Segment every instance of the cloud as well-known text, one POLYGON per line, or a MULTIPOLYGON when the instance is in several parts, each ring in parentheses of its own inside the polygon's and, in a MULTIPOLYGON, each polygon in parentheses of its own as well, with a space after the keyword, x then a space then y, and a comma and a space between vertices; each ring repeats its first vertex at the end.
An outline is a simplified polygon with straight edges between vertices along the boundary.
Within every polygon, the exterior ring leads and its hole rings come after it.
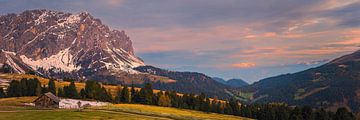
POLYGON ((231 64, 231 67, 240 68, 251 68, 256 66, 256 64, 251 62, 242 62, 244 63, 239 63, 231 64))

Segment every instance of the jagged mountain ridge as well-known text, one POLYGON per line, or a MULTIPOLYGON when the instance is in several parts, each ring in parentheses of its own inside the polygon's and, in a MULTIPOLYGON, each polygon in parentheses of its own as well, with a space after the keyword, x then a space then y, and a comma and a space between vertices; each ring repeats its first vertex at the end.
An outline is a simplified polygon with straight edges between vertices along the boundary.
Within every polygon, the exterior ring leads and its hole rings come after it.
POLYGON ((55 68, 62 71, 70 73, 76 73, 76 76, 87 77, 91 74, 96 73, 99 71, 110 71, 110 74, 116 74, 121 72, 136 73, 132 68, 143 65, 145 64, 141 59, 135 56, 131 41, 124 31, 112 30, 107 26, 102 24, 100 20, 95 18, 86 12, 75 14, 46 10, 30 10, 17 14, 9 14, 0 16, 0 44, 1 54, 0 63, 4 64, 5 63, 11 65, 19 73, 24 73, 31 69, 36 70, 40 68, 42 69, 49 70, 55 68))

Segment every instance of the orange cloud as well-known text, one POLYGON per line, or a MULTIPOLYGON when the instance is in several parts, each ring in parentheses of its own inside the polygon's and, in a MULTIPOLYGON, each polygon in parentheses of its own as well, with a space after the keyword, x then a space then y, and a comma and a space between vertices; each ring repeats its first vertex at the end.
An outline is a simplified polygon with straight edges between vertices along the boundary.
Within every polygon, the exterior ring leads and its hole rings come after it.
POLYGON ((239 68, 251 68, 256 66, 256 64, 251 62, 244 62, 242 63, 236 63, 231 65, 232 67, 239 68))
POLYGON ((277 33, 273 32, 266 32, 266 34, 265 32, 263 36, 266 37, 276 37, 277 35, 277 33))

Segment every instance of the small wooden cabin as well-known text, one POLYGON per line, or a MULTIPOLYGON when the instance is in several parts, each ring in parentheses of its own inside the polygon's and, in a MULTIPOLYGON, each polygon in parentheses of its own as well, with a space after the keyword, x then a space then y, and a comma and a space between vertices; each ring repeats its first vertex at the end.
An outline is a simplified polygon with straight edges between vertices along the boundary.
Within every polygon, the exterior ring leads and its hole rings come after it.
POLYGON ((43 94, 34 101, 35 105, 35 107, 42 108, 59 108, 60 99, 56 96, 50 92, 43 94))

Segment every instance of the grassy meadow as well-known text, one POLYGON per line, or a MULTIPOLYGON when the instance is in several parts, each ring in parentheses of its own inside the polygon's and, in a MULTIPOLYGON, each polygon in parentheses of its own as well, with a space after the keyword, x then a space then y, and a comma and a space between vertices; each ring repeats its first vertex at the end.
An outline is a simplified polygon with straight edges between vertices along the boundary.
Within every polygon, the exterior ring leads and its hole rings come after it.
POLYGON ((126 120, 204 120, 202 119, 211 120, 244 120, 248 119, 236 116, 219 114, 211 113, 207 113, 198 111, 179 109, 175 108, 152 106, 148 105, 132 104, 117 104, 101 107, 93 107, 80 110, 74 109, 38 109, 31 107, 24 106, 24 103, 29 103, 35 100, 38 97, 18 97, 16 98, 4 98, 0 99, 0 119, 3 120, 11 119, 12 120, 37 120, 41 119, 66 120, 126 120))

